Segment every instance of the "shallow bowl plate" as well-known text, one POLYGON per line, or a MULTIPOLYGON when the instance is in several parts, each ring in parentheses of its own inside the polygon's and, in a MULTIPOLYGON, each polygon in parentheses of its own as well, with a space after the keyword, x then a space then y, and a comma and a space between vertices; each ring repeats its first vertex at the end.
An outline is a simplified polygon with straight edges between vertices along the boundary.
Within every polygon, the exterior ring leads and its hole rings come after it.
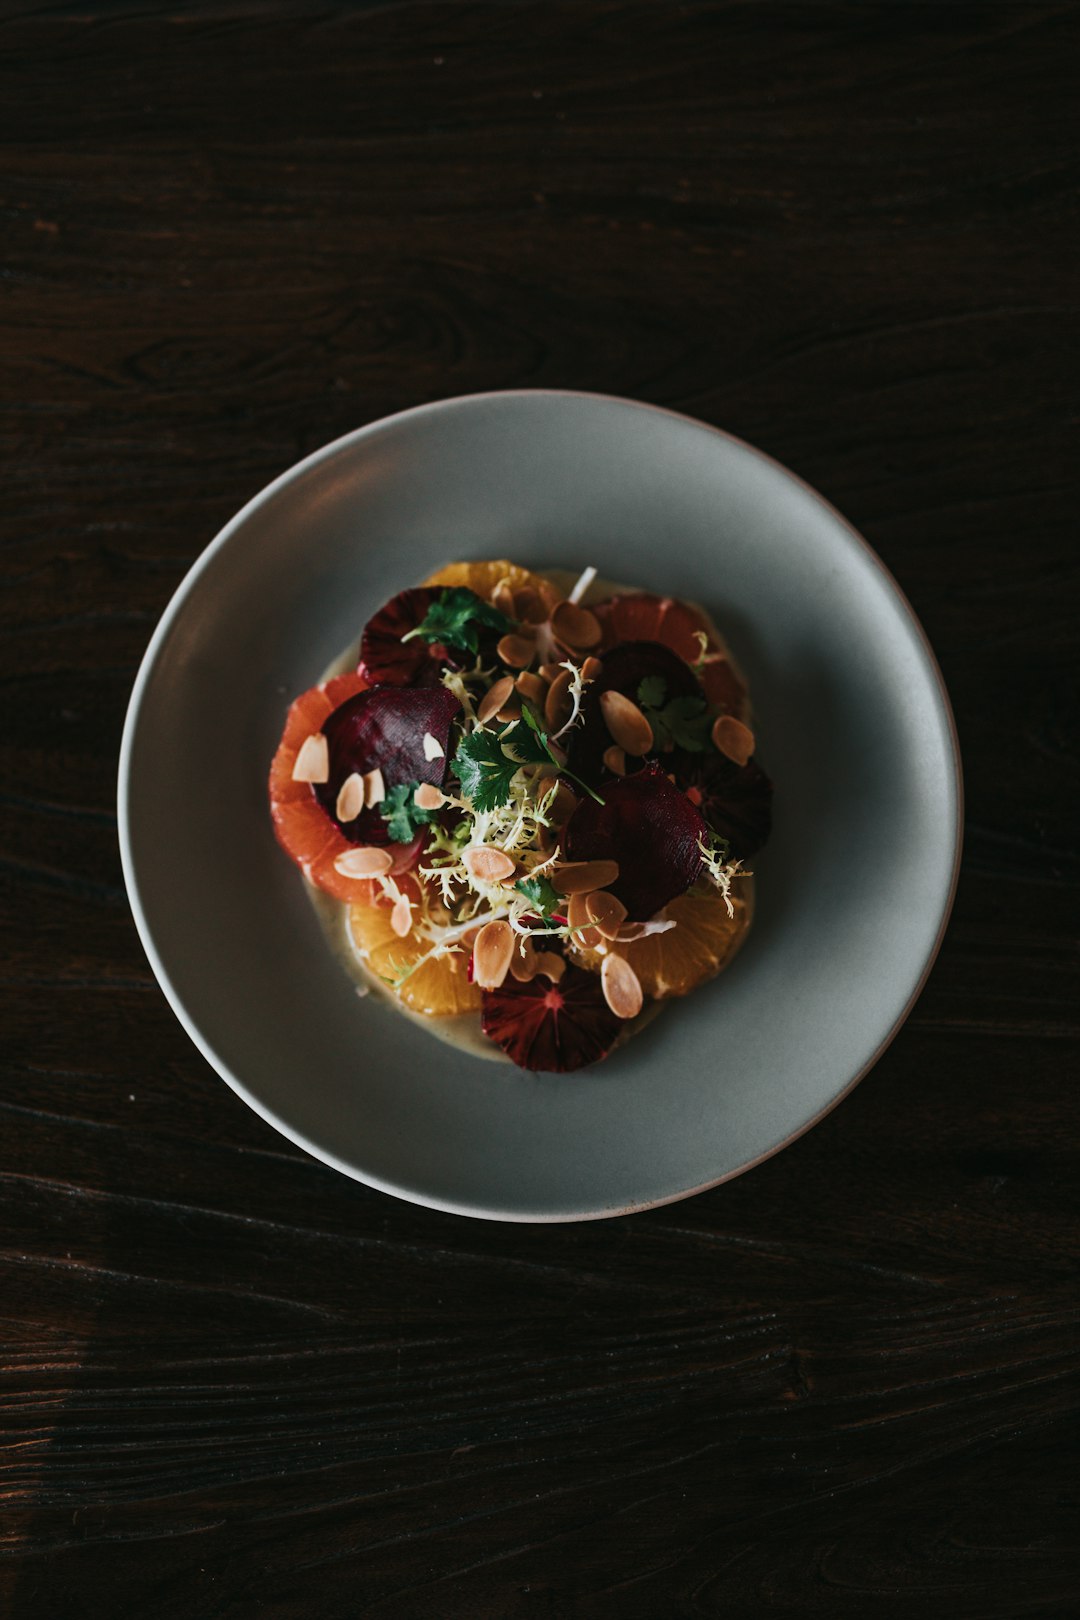
POLYGON ((487 1218, 550 1222, 601 1217, 682 1198, 749 1168, 812 1125, 867 1072, 908 1013, 936 954, 951 903, 960 846, 960 770, 949 704, 926 638, 898 588, 863 539, 808 486, 744 442, 671 412, 604 396, 524 390, 451 399, 379 421, 329 445, 277 479, 229 523, 184 579, 154 635, 134 687, 122 747, 118 801, 125 879, 145 949, 170 1004, 201 1051, 233 1089, 282 1134, 341 1172, 420 1204, 487 1218), (355 987, 330 954, 300 879, 271 834, 265 780, 288 700, 313 683, 382 602, 448 559, 505 556, 534 567, 596 565, 601 574, 706 604, 750 678, 760 755, 777 786, 775 833, 755 862, 758 913, 749 940, 729 972, 662 1015, 605 1064, 569 1076, 524 1074, 452 1049, 355 987))

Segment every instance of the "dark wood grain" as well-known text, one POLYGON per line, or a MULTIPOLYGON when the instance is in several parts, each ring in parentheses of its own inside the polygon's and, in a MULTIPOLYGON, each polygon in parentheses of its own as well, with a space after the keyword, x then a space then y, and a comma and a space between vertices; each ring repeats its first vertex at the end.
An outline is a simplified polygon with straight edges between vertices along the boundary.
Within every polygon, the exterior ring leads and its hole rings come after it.
POLYGON ((3 437, 0 893, 5 929, 0 1117, 0 1611, 20 1619, 603 1620, 796 1615, 977 1620, 1080 1614, 1078 1105, 1076 747, 1077 9, 1061 5, 529 4, 9 8, 0 21, 3 437), (117 743, 134 670, 168 595, 222 521, 296 457, 358 424, 431 397, 513 385, 577 385, 688 410, 758 443, 820 487, 865 532, 910 596, 939 654, 957 710, 969 793, 966 853, 955 918, 933 977, 902 1035, 855 1094, 805 1138, 744 1178, 690 1202, 611 1223, 536 1229, 466 1221, 401 1205, 310 1162, 245 1109, 206 1066, 172 1018, 140 952, 121 886, 113 808, 117 743))

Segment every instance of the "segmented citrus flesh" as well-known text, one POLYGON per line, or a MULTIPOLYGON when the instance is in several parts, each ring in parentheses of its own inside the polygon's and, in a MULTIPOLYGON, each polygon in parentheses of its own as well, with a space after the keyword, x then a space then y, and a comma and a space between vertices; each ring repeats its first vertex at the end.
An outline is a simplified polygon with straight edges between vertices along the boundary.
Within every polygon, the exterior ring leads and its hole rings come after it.
MULTIPOLYGON (((676 922, 676 928, 629 943, 612 943, 608 948, 623 957, 636 972, 645 995, 659 999, 683 996, 717 974, 727 964, 740 943, 750 921, 751 903, 745 880, 736 880, 731 893, 735 916, 730 918, 722 896, 716 892, 689 892, 670 902, 663 915, 676 922)), ((603 956, 597 951, 571 947, 573 958, 592 972, 600 971, 603 956)))
POLYGON ((704 615, 687 603, 647 592, 614 596, 591 607, 602 627, 601 653, 625 642, 647 641, 658 642, 668 647, 687 663, 696 666, 702 661, 700 631, 708 637, 704 664, 697 673, 711 705, 746 721, 750 712, 746 687, 723 652, 714 632, 704 615))
MULTIPOLYGON (((391 906, 383 901, 376 903, 360 901, 349 906, 349 924, 355 946, 365 965, 380 979, 393 980, 425 953, 431 942, 421 938, 415 930, 403 939, 394 932, 391 923, 391 906)), ((401 1001, 415 1012, 430 1016, 450 1016, 479 1011, 481 1004, 481 990, 468 980, 467 967, 469 952, 467 946, 454 959, 448 956, 431 960, 419 968, 401 984, 398 994, 401 1001)), ((399 887, 415 901, 419 894, 418 882, 410 876, 397 879, 399 887)))
POLYGON ((538 590, 542 582, 540 576, 506 559, 492 561, 456 562, 445 565, 423 581, 424 586, 465 587, 472 590, 485 601, 490 601, 492 593, 501 581, 507 581, 512 592, 526 588, 538 590))

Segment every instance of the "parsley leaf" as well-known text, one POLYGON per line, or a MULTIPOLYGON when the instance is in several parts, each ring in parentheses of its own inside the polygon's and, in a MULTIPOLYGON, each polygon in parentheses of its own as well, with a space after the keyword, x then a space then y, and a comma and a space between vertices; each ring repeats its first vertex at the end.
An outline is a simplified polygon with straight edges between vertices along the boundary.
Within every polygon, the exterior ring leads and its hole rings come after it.
POLYGON ((465 797, 470 800, 475 810, 482 812, 490 811, 508 802, 510 797, 510 783, 522 763, 504 753, 502 736, 492 731, 480 729, 462 738, 453 760, 453 768, 459 779, 465 797))
POLYGON ((389 790, 379 806, 380 811, 386 821, 391 842, 409 843, 421 826, 430 823, 435 817, 436 811, 422 809, 415 804, 413 796, 420 783, 414 782, 399 784, 389 790))
POLYGON ((430 644, 440 643, 476 655, 479 650, 479 631, 482 626, 506 633, 514 627, 507 616, 466 587, 445 588, 431 603, 423 622, 400 639, 405 642, 419 636, 430 644))
POLYGON ((551 916, 564 903, 547 876, 540 875, 521 879, 515 883, 515 889, 532 902, 545 920, 549 920, 551 916))
POLYGON ((712 718, 705 697, 694 694, 674 698, 663 703, 666 686, 662 676, 647 676, 639 683, 637 695, 639 704, 650 724, 657 747, 664 749, 679 747, 695 752, 703 751, 709 743, 712 718))

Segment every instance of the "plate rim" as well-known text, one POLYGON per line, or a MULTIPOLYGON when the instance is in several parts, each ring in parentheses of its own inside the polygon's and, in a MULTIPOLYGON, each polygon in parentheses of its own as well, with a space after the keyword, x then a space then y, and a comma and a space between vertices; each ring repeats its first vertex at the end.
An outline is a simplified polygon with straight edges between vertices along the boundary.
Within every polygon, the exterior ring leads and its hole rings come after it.
POLYGON ((125 715, 117 766, 117 824, 123 879, 137 934, 159 988, 185 1032, 215 1072, 264 1121, 314 1159, 365 1185, 414 1205, 470 1218, 522 1224, 564 1224, 615 1218, 681 1202, 741 1176, 788 1147, 830 1114, 877 1064, 908 1019, 938 957, 954 908, 963 853, 964 781, 958 729, 941 668, 926 631, 900 584, 865 537, 823 494, 778 459, 735 434, 673 408, 609 393, 565 388, 516 388, 487 390, 450 396, 401 409, 346 432, 295 462, 255 493, 222 527, 191 564, 168 599, 139 664, 125 715), (130 834, 130 763, 140 715, 161 649, 205 569, 254 513, 320 464, 406 419, 418 420, 448 410, 487 401, 533 400, 547 398, 607 404, 668 418, 717 437, 755 458, 810 497, 839 527, 876 570, 892 594, 922 654, 946 724, 955 804, 950 877, 936 933, 910 995, 869 1059, 824 1106, 754 1158, 686 1190, 609 1207, 565 1212, 490 1209, 430 1196, 360 1170, 279 1118, 229 1067, 204 1038, 172 982, 155 943, 151 923, 142 903, 130 834))

